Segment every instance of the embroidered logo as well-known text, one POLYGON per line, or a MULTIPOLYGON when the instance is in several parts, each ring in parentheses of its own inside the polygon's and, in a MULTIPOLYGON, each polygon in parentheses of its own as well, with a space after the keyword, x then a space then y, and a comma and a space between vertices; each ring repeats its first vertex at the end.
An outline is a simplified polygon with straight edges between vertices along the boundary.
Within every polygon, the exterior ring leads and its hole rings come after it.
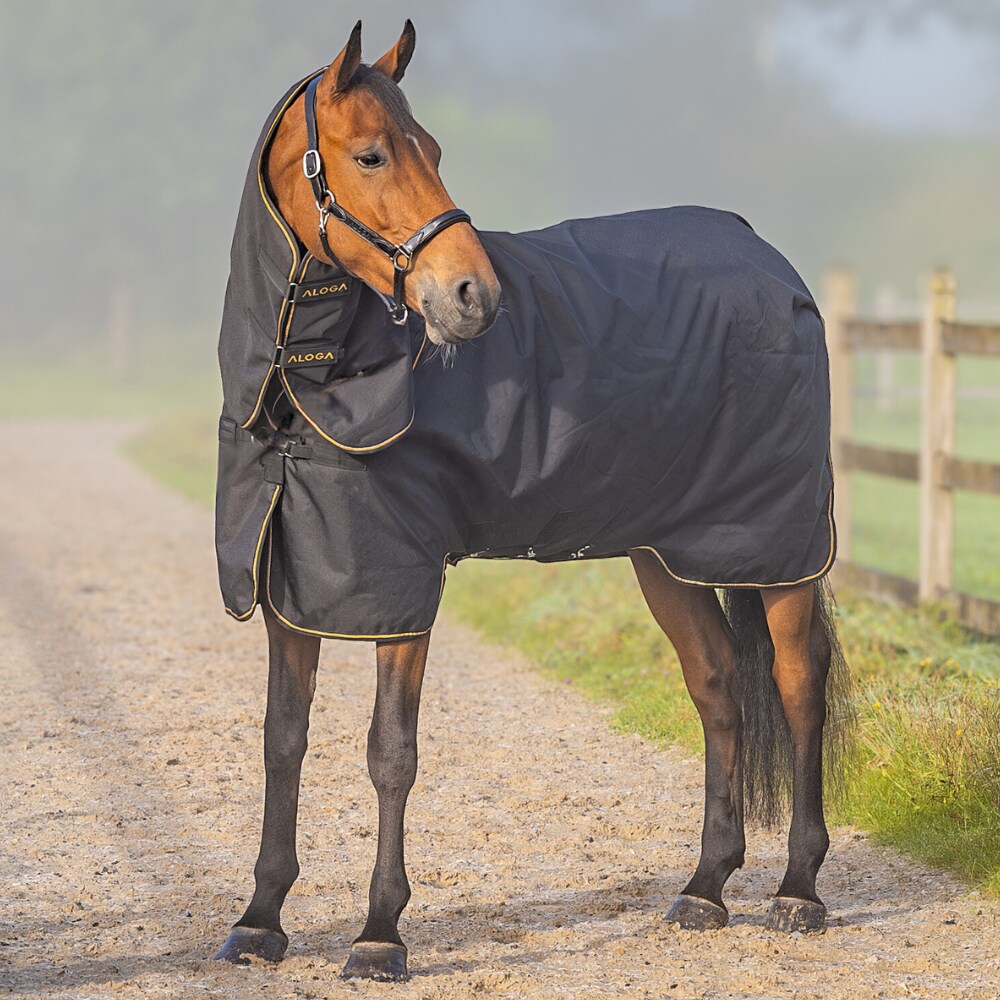
POLYGON ((340 352, 335 350, 325 350, 327 351, 303 352, 287 355, 284 360, 285 366, 294 365, 300 365, 330 363, 338 361, 340 356, 340 352))
POLYGON ((305 299, 314 299, 320 297, 337 296, 347 294, 350 290, 350 285, 348 279, 341 279, 328 284, 315 287, 304 287, 300 293, 300 298, 305 299))

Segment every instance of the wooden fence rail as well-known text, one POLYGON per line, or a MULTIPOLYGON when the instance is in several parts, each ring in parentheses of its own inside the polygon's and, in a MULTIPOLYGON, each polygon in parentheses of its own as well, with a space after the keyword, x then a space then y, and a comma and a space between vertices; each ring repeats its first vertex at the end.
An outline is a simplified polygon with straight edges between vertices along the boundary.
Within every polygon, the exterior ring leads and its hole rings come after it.
POLYGON ((857 279, 847 270, 829 271, 825 282, 823 310, 826 322, 831 372, 832 414, 831 445, 836 478, 836 499, 839 542, 838 577, 868 592, 910 603, 920 599, 950 603, 958 620, 981 631, 1000 634, 1000 603, 953 590, 954 490, 959 489, 1000 496, 1000 465, 955 457, 956 401, 955 361, 958 353, 1000 357, 1000 326, 957 322, 955 278, 948 270, 936 271, 927 282, 922 320, 886 322, 857 317, 857 279), (919 352, 921 359, 921 451, 909 452, 860 444, 853 440, 854 352, 860 350, 919 352), (851 562, 852 471, 862 471, 918 483, 919 493, 919 582, 915 582, 851 562))

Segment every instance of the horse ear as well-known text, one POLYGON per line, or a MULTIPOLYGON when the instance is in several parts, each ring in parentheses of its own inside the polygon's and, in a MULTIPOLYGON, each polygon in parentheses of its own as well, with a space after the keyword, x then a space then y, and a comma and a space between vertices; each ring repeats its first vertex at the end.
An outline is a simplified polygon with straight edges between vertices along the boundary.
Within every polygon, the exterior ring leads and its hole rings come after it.
POLYGON ((395 46, 388 51, 372 67, 384 73, 397 83, 401 81, 415 49, 415 30, 411 21, 407 19, 400 37, 395 46))
POLYGON ((347 43, 336 59, 331 62, 324 74, 323 85, 331 93, 341 92, 347 88, 360 63, 361 53, 361 33, 362 23, 359 19, 354 28, 347 43))

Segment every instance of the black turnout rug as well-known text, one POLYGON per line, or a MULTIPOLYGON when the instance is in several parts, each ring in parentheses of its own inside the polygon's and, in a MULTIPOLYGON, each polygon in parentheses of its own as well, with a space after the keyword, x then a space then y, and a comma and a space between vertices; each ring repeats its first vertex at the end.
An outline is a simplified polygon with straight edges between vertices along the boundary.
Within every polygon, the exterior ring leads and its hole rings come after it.
POLYGON ((736 215, 696 206, 565 222, 533 233, 480 233, 504 292, 502 309, 492 329, 459 349, 450 368, 434 355, 418 315, 395 327, 380 297, 359 280, 306 254, 269 197, 262 161, 279 117, 306 81, 291 90, 266 122, 249 171, 238 218, 219 349, 225 397, 220 427, 217 545, 222 589, 228 612, 243 620, 264 600, 290 628, 348 639, 405 636, 427 631, 433 625, 447 566, 467 557, 573 560, 619 556, 638 546, 654 551, 674 578, 694 585, 762 587, 810 581, 829 571, 835 548, 829 444, 829 387, 822 321, 811 295, 791 265, 736 215))

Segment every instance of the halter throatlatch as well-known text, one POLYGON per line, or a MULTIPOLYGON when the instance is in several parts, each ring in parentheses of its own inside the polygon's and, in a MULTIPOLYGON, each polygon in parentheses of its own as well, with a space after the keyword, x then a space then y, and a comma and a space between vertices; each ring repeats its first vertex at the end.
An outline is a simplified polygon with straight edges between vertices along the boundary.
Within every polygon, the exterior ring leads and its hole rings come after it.
POLYGON ((390 317, 395 324, 402 325, 407 321, 408 312, 405 302, 405 276, 417 251, 435 236, 455 223, 472 221, 467 213, 457 208, 448 210, 433 218, 402 243, 396 245, 368 227, 339 204, 326 182, 319 145, 315 103, 315 94, 321 76, 317 76, 308 84, 305 94, 305 115, 307 131, 307 149, 302 162, 304 174, 311 184, 319 216, 319 237, 325 253, 334 261, 338 260, 328 242, 326 229, 329 218, 334 217, 386 256, 392 262, 394 269, 393 303, 389 308, 390 317))

